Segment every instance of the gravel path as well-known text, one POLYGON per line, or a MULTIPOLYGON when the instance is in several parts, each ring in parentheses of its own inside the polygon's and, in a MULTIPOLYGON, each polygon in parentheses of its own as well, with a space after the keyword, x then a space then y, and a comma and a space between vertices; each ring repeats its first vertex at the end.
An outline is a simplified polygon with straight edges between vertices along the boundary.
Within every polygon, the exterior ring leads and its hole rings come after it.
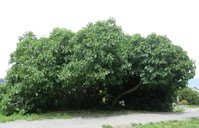
POLYGON ((108 124, 113 126, 116 128, 127 128, 129 127, 131 123, 143 123, 156 122, 170 120, 181 120, 188 119, 194 117, 199 117, 199 108, 187 108, 186 111, 178 113, 140 113, 125 115, 112 116, 108 117, 84 118, 63 119, 61 119, 43 120, 35 121, 26 121, 22 120, 10 122, 2 123, 0 123, 0 128, 102 128, 103 123, 104 124, 108 124))

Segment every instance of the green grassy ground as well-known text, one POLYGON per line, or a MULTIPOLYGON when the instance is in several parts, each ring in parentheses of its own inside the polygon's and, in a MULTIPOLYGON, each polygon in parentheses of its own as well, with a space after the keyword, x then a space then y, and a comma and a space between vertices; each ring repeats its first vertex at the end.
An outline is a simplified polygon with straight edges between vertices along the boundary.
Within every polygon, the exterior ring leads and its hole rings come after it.
MULTIPOLYGON (((59 118, 65 119, 77 117, 93 117, 108 116, 121 115, 125 115, 135 113, 145 113, 141 111, 124 110, 116 111, 108 111, 90 110, 91 111, 86 110, 82 110, 80 111, 65 111, 55 112, 51 112, 40 114, 28 114, 26 115, 14 114, 10 116, 5 116, 0 114, 0 122, 4 122, 18 120, 33 120, 50 119, 61 119, 59 118)), ((184 111, 184 108, 175 107, 173 110, 173 112, 180 112, 184 111)))
POLYGON ((191 108, 199 108, 199 105, 189 105, 186 107, 191 108))
POLYGON ((199 119, 193 118, 195 119, 180 121, 171 121, 156 123, 151 123, 143 125, 142 124, 136 125, 138 124, 134 124, 133 123, 132 128, 199 128, 199 119))
POLYGON ((180 107, 174 107, 172 111, 173 112, 183 112, 185 109, 186 108, 180 107))
POLYGON ((1 114, 0 115, 0 122, 5 122, 17 120, 29 120, 27 121, 33 120, 50 119, 67 119, 77 117, 97 117, 108 116, 121 115, 126 114, 124 115, 135 113, 139 113, 139 111, 124 110, 116 111, 109 111, 93 110, 78 110, 76 111, 65 111, 55 112, 51 112, 40 114, 25 114, 27 115, 14 114, 9 116, 5 116, 1 114))
POLYGON ((48 119, 61 118, 65 119, 70 118, 72 118, 70 114, 58 112, 50 112, 52 113, 38 114, 30 114, 28 115, 14 114, 10 116, 5 116, 0 114, 0 122, 5 122, 17 120, 29 120, 27 121, 34 120, 48 119))

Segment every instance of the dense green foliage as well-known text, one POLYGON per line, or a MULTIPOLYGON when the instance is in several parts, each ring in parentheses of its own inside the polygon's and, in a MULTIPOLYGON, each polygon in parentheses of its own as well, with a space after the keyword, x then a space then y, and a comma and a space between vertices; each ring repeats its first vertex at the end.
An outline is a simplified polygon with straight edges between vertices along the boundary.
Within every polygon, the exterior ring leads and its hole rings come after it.
POLYGON ((136 110, 140 110, 155 111, 172 111, 173 108, 172 103, 174 100, 174 96, 175 96, 174 92, 165 88, 157 87, 159 88, 144 87, 140 87, 138 90, 130 94, 125 96, 124 99, 125 100, 127 105, 125 106, 128 108, 136 110))
POLYGON ((87 26, 76 33, 74 33, 66 29, 55 28, 51 33, 49 37, 45 37, 37 38, 32 32, 28 32, 19 38, 19 42, 16 50, 11 56, 10 62, 12 65, 6 76, 7 84, 0 99, 0 108, 3 113, 8 115, 17 112, 25 113, 30 112, 39 112, 54 109, 74 109, 101 108, 114 107, 119 105, 118 102, 124 100, 127 108, 134 108, 152 110, 162 110, 167 111, 171 109, 172 98, 179 87, 184 87, 189 79, 193 77, 195 72, 195 67, 193 61, 188 57, 186 52, 181 47, 174 45, 167 37, 154 34, 150 34, 145 38, 138 34, 131 36, 123 33, 122 29, 116 25, 115 20, 111 19, 104 21, 99 21, 95 23, 89 23, 87 26))
POLYGON ((195 105, 199 105, 199 92, 197 92, 197 91, 192 89, 188 87, 187 87, 185 88, 184 88, 178 91, 178 95, 180 100, 180 104, 182 101, 187 101, 188 103, 186 104, 195 105))

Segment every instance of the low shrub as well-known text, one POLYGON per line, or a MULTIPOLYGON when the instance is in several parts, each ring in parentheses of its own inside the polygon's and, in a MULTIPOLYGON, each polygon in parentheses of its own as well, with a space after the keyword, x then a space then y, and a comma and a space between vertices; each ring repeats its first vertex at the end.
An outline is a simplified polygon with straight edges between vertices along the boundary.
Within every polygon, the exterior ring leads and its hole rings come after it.
POLYGON ((181 100, 179 103, 179 105, 188 105, 190 103, 186 100, 181 100))
POLYGON ((184 88, 178 91, 178 93, 180 101, 186 100, 187 102, 187 104, 192 105, 199 105, 199 93, 191 88, 187 87, 185 88, 184 88))

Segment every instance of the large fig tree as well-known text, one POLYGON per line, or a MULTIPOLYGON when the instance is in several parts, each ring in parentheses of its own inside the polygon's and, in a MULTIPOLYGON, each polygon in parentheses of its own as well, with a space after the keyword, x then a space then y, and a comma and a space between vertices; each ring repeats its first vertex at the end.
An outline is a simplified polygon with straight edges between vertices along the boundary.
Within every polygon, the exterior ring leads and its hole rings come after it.
MULTIPOLYGON (((11 67, 8 72, 7 77, 7 85, 1 96, 0 103, 0 109, 6 114, 10 114, 14 112, 37 112, 43 110, 66 108, 74 109, 82 109, 91 107, 95 108, 99 106, 103 107, 107 105, 114 107, 119 101, 124 99, 132 94, 139 89, 147 87, 165 90, 172 94, 180 87, 186 86, 187 81, 194 76, 195 68, 193 61, 188 57, 186 52, 180 47, 173 44, 167 37, 154 34, 150 34, 145 38, 138 34, 131 36, 126 34, 122 31, 121 27, 117 26, 114 19, 109 19, 105 21, 98 21, 95 23, 90 23, 76 33, 70 31, 65 29, 56 28, 51 32, 49 37, 42 37, 38 38, 31 32, 25 33, 19 40, 16 51, 11 54, 11 67)), ((130 96, 127 100, 132 98, 130 96)))

